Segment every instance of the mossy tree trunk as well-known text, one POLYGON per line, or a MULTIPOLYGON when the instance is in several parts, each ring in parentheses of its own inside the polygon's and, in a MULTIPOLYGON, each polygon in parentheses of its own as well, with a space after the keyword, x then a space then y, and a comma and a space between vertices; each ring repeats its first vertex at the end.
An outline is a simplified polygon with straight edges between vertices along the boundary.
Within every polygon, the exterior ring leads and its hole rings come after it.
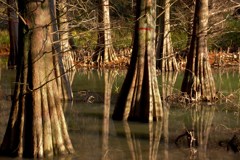
POLYGON ((19 9, 24 20, 20 22, 20 37, 22 38, 19 42, 19 52, 21 59, 19 58, 14 96, 12 102, 12 106, 7 128, 0 149, 1 154, 4 154, 9 156, 28 157, 38 158, 51 156, 59 154, 66 154, 73 153, 74 151, 69 137, 60 99, 61 96, 58 90, 58 85, 56 79, 56 74, 59 63, 56 62, 58 54, 53 54, 54 52, 52 44, 53 40, 53 33, 52 19, 49 6, 54 1, 50 0, 47 0, 43 2, 29 1, 26 0, 19 3, 19 9))
POLYGON ((200 100, 209 101, 213 101, 216 97, 216 92, 215 83, 213 78, 208 56, 207 40, 208 22, 208 0, 200 0, 196 2, 194 21, 192 37, 189 54, 188 53, 186 68, 181 88, 182 92, 187 95, 190 101, 202 101, 200 100))
POLYGON ((117 56, 116 55, 113 47, 111 34, 110 7, 109 0, 98 0, 98 26, 98 37, 97 46, 95 50, 95 54, 93 56, 93 61, 97 62, 99 66, 100 65, 104 65, 108 63, 108 62, 112 62, 117 60, 117 56))
POLYGON ((156 65, 155 42, 155 36, 156 4, 156 0, 140 0, 136 2, 136 18, 135 31, 133 51, 129 68, 118 98, 113 114, 113 119, 118 120, 133 120, 149 122, 153 121, 154 119, 159 120, 162 118, 162 105, 158 85, 156 74, 156 65))
POLYGON ((161 15, 159 19, 159 27, 158 33, 159 33, 158 37, 157 50, 157 68, 164 72, 167 71, 177 71, 178 69, 178 64, 177 64, 175 55, 173 49, 171 37, 170 24, 170 0, 161 0, 159 6, 160 4, 159 14, 161 15))

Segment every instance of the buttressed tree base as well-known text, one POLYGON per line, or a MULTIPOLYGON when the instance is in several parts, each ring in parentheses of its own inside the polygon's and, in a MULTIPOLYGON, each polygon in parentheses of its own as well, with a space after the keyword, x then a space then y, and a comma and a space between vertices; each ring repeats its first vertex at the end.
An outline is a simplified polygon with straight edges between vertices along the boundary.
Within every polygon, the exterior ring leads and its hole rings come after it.
POLYGON ((21 59, 18 60, 16 82, 10 115, 6 132, 0 148, 1 153, 9 156, 28 157, 34 158, 47 157, 55 155, 68 154, 74 152, 71 141, 69 137, 60 99, 61 96, 57 86, 64 85, 57 83, 57 78, 56 74, 59 68, 58 66, 60 60, 53 48, 52 41, 53 43, 53 26, 50 6, 53 1, 33 2, 26 0, 18 4, 21 12, 22 20, 20 23, 20 37, 19 52, 21 59))
POLYGON ((158 85, 156 74, 155 34, 155 30, 156 24, 155 25, 156 11, 155 13, 156 5, 156 0, 140 0, 136 2, 136 18, 134 42, 133 50, 130 65, 124 82, 117 102, 113 114, 113 119, 118 120, 128 120, 150 122, 154 120, 160 120, 162 117, 162 105, 158 85))

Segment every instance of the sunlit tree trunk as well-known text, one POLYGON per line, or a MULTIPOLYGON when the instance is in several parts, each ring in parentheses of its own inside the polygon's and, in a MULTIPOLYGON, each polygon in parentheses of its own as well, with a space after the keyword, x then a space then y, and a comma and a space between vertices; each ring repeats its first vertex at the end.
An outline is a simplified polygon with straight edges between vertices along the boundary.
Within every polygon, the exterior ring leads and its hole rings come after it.
POLYGON ((73 81, 74 75, 76 69, 74 64, 73 55, 70 43, 69 42, 70 36, 69 38, 70 32, 68 14, 68 0, 57 0, 58 10, 58 18, 59 34, 61 50, 62 57, 63 63, 67 78, 69 79, 71 85, 73 81))
MULTIPOLYGON (((57 15, 56 10, 57 12, 56 4, 57 4, 56 0, 53 0, 53 3, 50 3, 51 12, 50 12, 52 20, 53 30, 53 43, 54 53, 58 56, 54 56, 55 60, 54 62, 57 69, 56 68, 56 73, 58 90, 60 93, 61 99, 66 100, 72 100, 73 98, 73 94, 71 86, 75 71, 75 68, 73 64, 72 58, 70 53, 66 50, 66 56, 63 55, 64 53, 62 45, 65 44, 66 40, 64 36, 62 38, 60 35, 59 24, 60 20, 57 17, 57 15)), ((68 43, 65 45, 64 46, 68 46, 68 43)), ((65 13, 63 17, 65 17, 66 19, 65 13)), ((62 15, 58 15, 59 18, 62 15)), ((62 32, 65 34, 66 36, 66 32, 62 32)))
POLYGON ((154 120, 160 120, 162 116, 162 105, 158 85, 156 74, 156 66, 155 43, 155 21, 156 15, 155 11, 156 5, 156 0, 140 0, 136 2, 136 19, 135 30, 134 43, 132 55, 130 65, 125 79, 118 98, 113 114, 113 119, 118 120, 132 120, 145 121, 150 122, 154 120))
POLYGON ((190 101, 198 101, 202 100, 207 101, 213 101, 216 97, 216 90, 214 80, 212 74, 211 67, 208 58, 207 38, 208 24, 208 0, 200 0, 196 2, 194 22, 192 38, 191 42, 190 51, 187 58, 187 64, 181 89, 182 92, 187 95, 190 101))
POLYGON ((0 148, 1 154, 5 154, 9 156, 30 157, 40 158, 49 156, 73 153, 74 151, 69 137, 60 99, 61 96, 58 91, 56 79, 56 72, 58 63, 55 62, 57 54, 54 54, 52 45, 53 39, 53 33, 52 19, 49 5, 54 2, 52 0, 41 2, 30 2, 26 0, 19 3, 19 9, 24 20, 20 25, 20 31, 21 42, 19 50, 20 57, 17 69, 16 85, 8 124, 4 138, 0 148))
POLYGON ((159 33, 157 47, 157 68, 158 68, 162 71, 177 71, 178 69, 178 65, 176 61, 175 55, 173 50, 171 37, 170 26, 170 0, 161 0, 160 3, 160 7, 163 7, 160 10, 161 13, 158 13, 161 15, 160 18, 158 26, 159 24, 159 33))
POLYGON ((8 61, 8 67, 11 68, 12 68, 16 67, 17 63, 18 49, 18 23, 17 8, 17 4, 16 0, 8 0, 7 2, 10 7, 8 7, 8 20, 9 28, 10 46, 10 51, 8 61))
POLYGON ((117 59, 113 46, 112 42, 111 33, 111 29, 109 4, 109 0, 98 0, 98 21, 99 25, 98 30, 98 42, 96 50, 95 50, 96 52, 93 57, 93 61, 96 61, 99 65, 102 64, 106 64, 109 62, 116 61, 117 59))

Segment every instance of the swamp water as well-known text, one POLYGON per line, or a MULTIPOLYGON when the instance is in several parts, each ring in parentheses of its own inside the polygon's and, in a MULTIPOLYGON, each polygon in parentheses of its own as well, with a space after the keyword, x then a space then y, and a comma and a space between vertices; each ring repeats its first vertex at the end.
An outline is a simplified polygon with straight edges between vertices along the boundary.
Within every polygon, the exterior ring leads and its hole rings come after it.
MULTIPOLYGON (((73 85, 73 89, 75 100, 71 103, 64 104, 64 111, 70 135, 76 154, 70 157, 61 157, 61 159, 88 160, 152 160, 163 159, 167 160, 192 159, 216 159, 221 160, 236 159, 240 159, 240 153, 234 153, 231 151, 227 151, 227 147, 222 147, 218 145, 220 141, 227 141, 231 139, 234 133, 240 133, 239 123, 240 118, 239 111, 240 91, 239 72, 234 70, 226 72, 220 71, 214 71, 214 76, 217 88, 222 98, 214 105, 205 104, 199 105, 186 105, 175 103, 163 102, 164 106, 164 117, 161 123, 153 123, 149 124, 145 123, 113 121, 111 117, 115 102, 125 76, 126 71, 122 70, 109 71, 85 70, 79 70, 75 75, 73 85), (194 136, 198 142, 198 147, 189 148, 185 141, 185 137, 180 139, 179 146, 174 145, 176 138, 187 130, 194 129, 194 136)), ((0 74, 0 141, 2 141, 9 113, 11 103, 8 95, 11 95, 14 84, 14 71, 2 68, 0 74)), ((179 73, 170 75, 158 76, 160 90, 163 97, 169 98, 169 95, 177 95, 180 87, 183 74, 179 73)), ((6 159, 1 156, 0 159, 6 159)))

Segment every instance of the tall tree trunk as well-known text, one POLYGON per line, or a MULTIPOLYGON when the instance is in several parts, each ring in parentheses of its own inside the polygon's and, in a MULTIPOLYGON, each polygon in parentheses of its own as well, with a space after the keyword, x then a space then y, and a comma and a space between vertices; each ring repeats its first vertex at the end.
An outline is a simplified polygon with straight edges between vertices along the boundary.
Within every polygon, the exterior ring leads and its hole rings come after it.
POLYGON ((190 101, 197 101, 201 100, 208 101, 213 101, 216 97, 216 90, 214 81, 208 56, 207 40, 208 20, 208 0, 200 0, 196 2, 194 22, 192 38, 191 42, 190 51, 187 57, 187 64, 181 88, 182 93, 187 94, 190 101))
POLYGON ((66 74, 66 75, 70 82, 71 85, 72 83, 74 78, 75 72, 76 69, 74 64, 73 55, 70 43, 69 42, 70 37, 69 36, 70 32, 69 25, 69 21, 67 11, 68 13, 68 0, 59 0, 57 1, 58 5, 58 13, 59 35, 60 41, 61 51, 63 62, 64 67, 66 74))
POLYGON ((152 122, 154 119, 159 120, 162 118, 162 105, 158 85, 156 74, 155 39, 155 21, 156 15, 155 11, 156 7, 156 0, 140 0, 136 2, 136 18, 134 42, 133 50, 130 65, 125 79, 118 98, 113 114, 113 119, 118 120, 134 120, 152 122))
POLYGON ((162 71, 177 71, 178 69, 178 65, 176 61, 175 55, 173 50, 171 37, 170 26, 170 0, 161 0, 159 5, 164 9, 160 9, 161 15, 160 17, 159 24, 159 33, 157 47, 157 68, 158 68, 162 71))
MULTIPOLYGON (((68 48, 69 43, 67 42, 65 46, 66 39, 64 39, 69 37, 64 37, 60 36, 59 24, 60 20, 57 17, 57 15, 56 10, 57 12, 56 4, 57 4, 56 0, 53 0, 53 1, 50 5, 51 12, 50 12, 53 23, 52 22, 53 28, 53 46, 56 56, 54 56, 55 60, 54 62, 57 69, 56 68, 56 73, 58 90, 60 93, 61 99, 66 100, 71 100, 73 99, 73 95, 71 86, 72 82, 75 72, 75 67, 74 67, 71 55, 68 51, 69 50, 62 50, 68 48), (68 52, 66 54, 68 55, 64 56, 63 54, 64 52, 68 52), (63 46, 64 43, 64 48, 63 46)), ((63 16, 64 18, 62 19, 66 19, 65 13, 63 16)), ((64 35, 66 35, 65 31, 64 33, 63 31, 64 35)), ((61 20, 63 21, 62 24, 65 20, 61 20)), ((67 27, 63 27, 61 28, 65 28, 67 27)))
POLYGON ((17 68, 17 75, 14 96, 12 103, 11 111, 6 132, 2 143, 0 149, 1 154, 5 154, 10 156, 29 157, 33 157, 37 158, 51 156, 59 154, 64 154, 73 153, 74 151, 69 137, 60 99, 61 96, 58 91, 56 78, 56 74, 59 63, 55 62, 57 54, 54 54, 52 45, 53 39, 53 30, 52 19, 49 6, 53 2, 52 0, 41 2, 30 2, 26 0, 18 4, 19 8, 26 23, 20 22, 20 37, 22 38, 19 42, 19 52, 20 56, 17 68))
POLYGON ((98 40, 97 45, 96 52, 93 56, 93 61, 95 61, 99 64, 97 65, 106 64, 109 62, 116 61, 117 59, 113 46, 112 41, 111 32, 110 13, 109 0, 98 0, 98 21, 99 25, 98 30, 99 28, 98 35, 98 40))
POLYGON ((8 19, 10 43, 10 52, 8 60, 8 66, 9 68, 13 68, 16 67, 17 63, 18 49, 18 23, 17 8, 17 4, 16 0, 8 0, 7 2, 10 7, 8 7, 8 19))

